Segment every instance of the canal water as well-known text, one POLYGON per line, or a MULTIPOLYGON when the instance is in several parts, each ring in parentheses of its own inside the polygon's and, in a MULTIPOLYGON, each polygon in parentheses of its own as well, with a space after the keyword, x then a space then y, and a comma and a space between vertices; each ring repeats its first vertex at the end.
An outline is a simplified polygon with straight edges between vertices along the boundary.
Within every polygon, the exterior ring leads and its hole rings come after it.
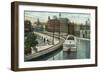
POLYGON ((35 59, 30 60, 33 61, 38 61, 51 60, 63 60, 76 59, 86 59, 90 58, 90 41, 88 40, 79 40, 79 42, 77 44, 77 51, 73 52, 67 52, 63 51, 63 47, 58 49, 59 50, 57 50, 53 52, 40 57, 35 59))
POLYGON ((62 50, 57 53, 56 55, 51 55, 53 56, 47 59, 49 60, 61 60, 74 59, 85 59, 90 58, 90 41, 82 40, 80 40, 77 45, 77 51, 73 52, 66 52, 62 50))

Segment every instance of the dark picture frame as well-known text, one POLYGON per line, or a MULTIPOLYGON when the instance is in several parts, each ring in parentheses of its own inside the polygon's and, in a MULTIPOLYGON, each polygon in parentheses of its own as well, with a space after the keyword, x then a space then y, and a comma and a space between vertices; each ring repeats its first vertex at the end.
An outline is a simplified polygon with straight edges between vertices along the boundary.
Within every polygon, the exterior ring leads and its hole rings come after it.
POLYGON ((43 3, 28 2, 22 2, 14 1, 16 2, 12 2, 11 5, 11 70, 16 71, 22 71, 35 70, 39 70, 54 69, 69 68, 86 67, 90 67, 97 66, 97 6, 92 6, 78 5, 61 4, 57 4, 43 3), (22 25, 19 25, 19 7, 20 5, 25 6, 39 6, 43 7, 41 6, 46 7, 56 7, 60 8, 58 7, 63 8, 72 8, 81 9, 85 9, 90 10, 88 9, 94 10, 95 14, 94 12, 95 18, 94 17, 95 21, 95 26, 94 24, 95 28, 94 33, 95 37, 95 41, 93 42, 95 42, 95 46, 94 59, 94 63, 84 64, 70 65, 65 64, 65 65, 54 66, 50 66, 36 67, 32 66, 34 67, 28 67, 22 68, 24 67, 20 68, 19 65, 20 65, 19 60, 19 50, 20 52, 19 47, 19 27, 22 25))

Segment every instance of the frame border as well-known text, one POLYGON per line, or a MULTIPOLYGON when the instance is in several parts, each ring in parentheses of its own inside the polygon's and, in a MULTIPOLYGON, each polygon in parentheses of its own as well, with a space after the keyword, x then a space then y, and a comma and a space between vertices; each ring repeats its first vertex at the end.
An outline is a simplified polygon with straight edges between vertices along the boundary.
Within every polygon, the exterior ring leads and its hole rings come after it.
POLYGON ((61 69, 66 68, 75 68, 79 67, 77 68, 84 67, 90 67, 97 66, 97 41, 98 43, 97 39, 98 41, 97 36, 97 14, 98 10, 97 12, 97 6, 90 6, 80 5, 76 5, 62 4, 58 4, 44 3, 29 2, 25 2, 15 1, 11 3, 11 70, 16 71, 22 71, 35 70, 39 70, 54 69, 59 69, 63 68, 61 69), (18 18, 19 13, 18 15, 19 8, 17 7, 20 5, 28 5, 43 6, 57 7, 61 7, 65 8, 63 7, 74 8, 81 8, 85 9, 83 8, 88 9, 95 9, 95 64, 91 64, 77 65, 71 65, 57 66, 47 67, 43 67, 29 68, 19 68, 18 65, 19 67, 18 58, 18 45, 19 47, 18 43, 19 39, 18 41, 19 37, 18 39, 19 34, 19 30, 18 26, 19 28, 18 21, 19 23, 18 18))

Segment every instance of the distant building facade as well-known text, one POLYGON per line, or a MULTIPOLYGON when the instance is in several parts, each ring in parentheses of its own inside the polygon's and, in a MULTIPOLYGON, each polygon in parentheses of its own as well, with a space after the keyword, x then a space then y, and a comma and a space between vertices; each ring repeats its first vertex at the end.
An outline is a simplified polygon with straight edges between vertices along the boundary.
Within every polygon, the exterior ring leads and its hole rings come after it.
POLYGON ((74 24, 74 35, 78 37, 80 37, 80 24, 74 24))
POLYGON ((68 33, 68 29, 69 21, 67 18, 60 18, 60 31, 63 32, 68 33))
POLYGON ((34 27, 34 31, 40 32, 43 31, 43 25, 38 18, 36 24, 35 22, 36 26, 34 27))
POLYGON ((61 18, 61 14, 59 14, 59 18, 58 19, 55 15, 51 20, 50 16, 48 16, 48 20, 46 28, 47 28, 47 31, 52 32, 60 32, 58 31, 68 33, 68 26, 69 20, 66 18, 61 18))
POLYGON ((68 34, 74 35, 75 31, 74 28, 75 30, 74 26, 76 26, 74 24, 70 22, 68 25, 68 34))
POLYGON ((31 32, 32 30, 32 22, 31 24, 30 20, 25 20, 24 23, 24 30, 27 34, 27 32, 31 32))
POLYGON ((49 16, 48 18, 47 27, 47 31, 52 32, 59 32, 60 30, 60 23, 59 18, 58 20, 56 16, 54 16, 52 20, 49 16))
POLYGON ((90 38, 90 20, 89 19, 87 20, 86 21, 84 25, 80 25, 80 37, 85 38, 90 38))

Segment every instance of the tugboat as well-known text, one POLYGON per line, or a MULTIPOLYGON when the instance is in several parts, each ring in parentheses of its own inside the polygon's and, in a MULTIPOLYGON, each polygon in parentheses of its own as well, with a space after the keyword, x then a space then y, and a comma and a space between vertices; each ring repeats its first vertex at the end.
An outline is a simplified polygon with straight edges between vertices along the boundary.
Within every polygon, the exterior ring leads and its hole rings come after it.
POLYGON ((77 45, 76 38, 76 37, 72 35, 68 35, 64 43, 63 44, 63 51, 74 51, 72 52, 77 51, 77 48, 76 45, 77 47, 76 43, 77 45))

